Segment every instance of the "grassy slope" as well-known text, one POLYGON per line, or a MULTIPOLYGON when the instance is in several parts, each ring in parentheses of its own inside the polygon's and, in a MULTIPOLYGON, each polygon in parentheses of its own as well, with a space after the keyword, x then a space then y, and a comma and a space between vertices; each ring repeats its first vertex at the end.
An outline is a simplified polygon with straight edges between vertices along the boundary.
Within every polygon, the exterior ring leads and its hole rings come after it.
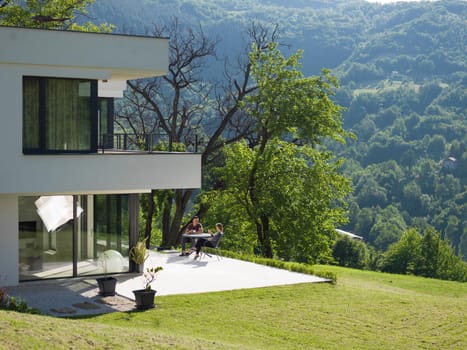
POLYGON ((335 271, 338 275, 338 284, 307 284, 203 294, 156 297, 157 308, 146 312, 116 313, 85 319, 60 319, 0 311, 0 349, 61 348, 141 348, 146 345, 151 348, 230 349, 405 349, 467 349, 467 284, 346 269, 326 266, 315 268, 335 271))

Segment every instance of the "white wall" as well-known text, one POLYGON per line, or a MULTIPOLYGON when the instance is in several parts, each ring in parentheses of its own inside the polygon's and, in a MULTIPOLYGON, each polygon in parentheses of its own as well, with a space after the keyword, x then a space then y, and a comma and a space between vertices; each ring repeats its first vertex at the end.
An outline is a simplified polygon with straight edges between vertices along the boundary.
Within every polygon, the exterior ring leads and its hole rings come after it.
POLYGON ((108 34, 45 30, 8 27, 0 27, 0 62, 5 63, 28 65, 52 66, 56 67, 65 66, 77 68, 87 68, 110 71, 113 77, 121 80, 125 80, 162 75, 168 70, 168 39, 148 37, 108 34))
POLYGON ((201 159, 199 154, 179 153, 164 153, 162 154, 142 154, 132 155, 124 154, 112 155, 108 154, 88 155, 55 155, 43 156, 33 155, 27 156, 14 154, 8 155, 6 164, 12 165, 0 167, 0 194, 47 194, 70 193, 77 194, 96 193, 138 193, 147 192, 151 189, 194 188, 201 188, 201 159))
POLYGON ((6 286, 17 285, 19 277, 18 272, 18 263, 19 259, 18 254, 18 243, 19 239, 18 226, 18 201, 16 195, 0 195, 0 259, 0 286, 6 286))
POLYGON ((66 69, 53 70, 49 67, 35 67, 0 64, 0 137, 0 194, 55 193, 128 193, 143 192, 158 188, 201 188, 201 155, 186 153, 138 154, 120 154, 116 155, 104 154, 70 155, 23 155, 22 150, 22 76, 35 72, 39 75, 49 76, 54 73, 58 76, 79 77, 93 75, 88 70, 66 69))
POLYGON ((128 193, 139 193, 158 188, 201 188, 201 158, 200 154, 176 153, 130 155, 89 154, 85 155, 22 155, 22 76, 40 76, 105 80, 109 81, 108 92, 112 96, 121 82, 131 79, 163 75, 168 67, 168 39, 116 35, 38 30, 0 27, 0 286, 14 285, 18 284, 18 195, 128 193))
MULTIPOLYGON (((1 49, 0 57, 0 194, 92 193, 129 193, 146 192, 151 189, 184 188, 201 188, 201 156, 197 154, 181 153, 150 154, 132 155, 128 154, 114 155, 105 154, 71 155, 22 155, 22 77, 29 75, 97 79, 112 79, 112 71, 101 70, 90 67, 78 68, 76 67, 3 63, 9 56, 1 49)), ((0 34, 0 41, 5 39, 0 34)), ((132 71, 131 66, 127 71, 132 71)))

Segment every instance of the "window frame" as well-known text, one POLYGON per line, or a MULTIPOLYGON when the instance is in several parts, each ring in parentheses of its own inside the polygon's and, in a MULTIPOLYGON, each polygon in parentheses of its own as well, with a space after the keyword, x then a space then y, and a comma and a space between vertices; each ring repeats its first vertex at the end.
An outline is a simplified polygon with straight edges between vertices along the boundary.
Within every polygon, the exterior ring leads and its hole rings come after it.
POLYGON ((39 155, 50 154, 80 154, 97 153, 98 147, 98 111, 99 107, 98 94, 98 85, 97 80, 80 78, 69 78, 46 76, 29 76, 23 76, 22 94, 23 98, 23 119, 22 148, 23 154, 28 155, 41 154, 39 155), (46 90, 46 83, 48 79, 71 80, 86 81, 90 82, 90 94, 89 98, 90 118, 90 145, 89 149, 81 149, 77 150, 71 149, 61 149, 59 150, 46 148, 46 132, 47 128, 46 121, 46 105, 47 101, 46 90), (27 79, 34 80, 38 80, 39 89, 38 94, 38 120, 39 144, 37 148, 25 148, 24 142, 25 142, 24 136, 25 122, 24 100, 25 96, 24 92, 25 82, 27 79))

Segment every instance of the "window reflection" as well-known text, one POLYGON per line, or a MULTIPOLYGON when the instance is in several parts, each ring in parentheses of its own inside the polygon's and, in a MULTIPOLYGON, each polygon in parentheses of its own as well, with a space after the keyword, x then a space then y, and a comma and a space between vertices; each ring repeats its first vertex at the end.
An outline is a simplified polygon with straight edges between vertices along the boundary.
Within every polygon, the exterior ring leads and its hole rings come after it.
POLYGON ((28 196, 19 198, 19 272, 21 281, 38 279, 57 278, 87 275, 95 275, 104 273, 127 272, 129 268, 128 250, 129 240, 128 195, 103 195, 95 196, 91 195, 77 196, 67 195, 65 196, 28 196))

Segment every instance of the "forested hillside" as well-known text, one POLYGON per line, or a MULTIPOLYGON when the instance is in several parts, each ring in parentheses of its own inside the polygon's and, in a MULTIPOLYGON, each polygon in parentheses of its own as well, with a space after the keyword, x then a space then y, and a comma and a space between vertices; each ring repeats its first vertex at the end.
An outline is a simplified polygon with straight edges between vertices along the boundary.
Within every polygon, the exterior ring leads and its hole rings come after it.
MULTIPOLYGON (((346 108, 344 115, 344 127, 358 136, 344 145, 328 144, 337 155, 346 159, 343 171, 353 180, 354 190, 349 200, 349 223, 343 228, 361 235, 378 250, 386 250, 390 244, 396 242, 407 228, 414 226, 422 229, 430 224, 450 241, 458 253, 467 258, 467 67, 466 58, 467 2, 459 0, 424 2, 405 2, 383 5, 363 1, 299 0, 292 1, 228 0, 209 1, 205 0, 98 0, 90 10, 90 16, 117 25, 117 32, 137 34, 151 33, 152 24, 166 21, 175 16, 182 22, 195 27, 201 26, 208 35, 220 40, 217 48, 219 57, 227 56, 234 60, 244 47, 245 30, 252 21, 278 25, 283 50, 286 55, 298 49, 304 49, 302 72, 308 75, 318 74, 325 66, 341 81, 335 97, 337 103, 346 108)), ((222 79, 223 65, 213 63, 205 74, 206 79, 222 79)))

